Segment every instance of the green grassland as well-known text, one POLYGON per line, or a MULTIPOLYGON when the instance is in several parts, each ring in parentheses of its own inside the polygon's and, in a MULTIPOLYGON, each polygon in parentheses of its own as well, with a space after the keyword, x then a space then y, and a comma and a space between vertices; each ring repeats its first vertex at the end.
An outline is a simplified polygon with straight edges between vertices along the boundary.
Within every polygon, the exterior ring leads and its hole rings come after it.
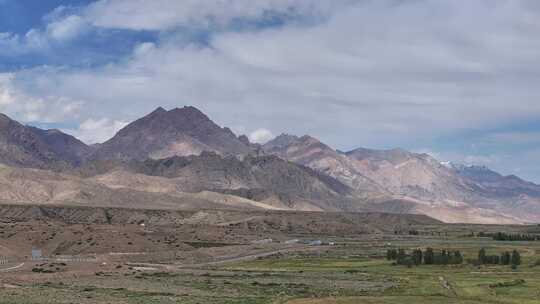
POLYGON ((540 258, 540 242, 499 242, 486 238, 451 237, 447 238, 395 238, 389 235, 387 239, 371 240, 337 240, 339 245, 323 247, 319 250, 306 253, 283 254, 251 261, 207 267, 202 269, 188 269, 171 272, 151 272, 131 271, 127 273, 113 272, 79 278, 75 280, 53 279, 46 283, 22 285, 17 288, 0 288, 0 303, 115 303, 229 303, 233 304, 250 303, 326 304, 381 303, 417 304, 428 303, 487 303, 514 304, 540 303, 540 266, 535 265, 540 258), (424 265, 411 267, 395 266, 384 258, 387 248, 424 248, 429 246, 438 249, 459 250, 468 258, 474 258, 480 248, 486 248, 490 255, 516 249, 521 253, 523 262, 515 271, 508 266, 475 266, 465 263, 461 265, 424 265))
MULTIPOLYGON (((486 248, 489 253, 493 254, 516 249, 522 254, 523 264, 513 271, 510 266, 492 265, 473 266, 466 263, 459 265, 423 265, 410 268, 403 266, 394 266, 382 257, 385 246, 378 247, 368 243, 349 243, 346 250, 352 255, 339 257, 334 253, 324 254, 319 257, 296 257, 260 260, 229 266, 233 269, 247 271, 299 272, 320 275, 343 273, 355 275, 359 281, 364 280, 374 282, 390 281, 395 284, 390 288, 365 292, 361 297, 350 297, 345 292, 336 294, 331 298, 315 302, 310 298, 310 303, 424 303, 540 303, 540 265, 536 265, 540 257, 540 244, 536 242, 497 242, 487 239, 476 239, 472 241, 468 239, 450 239, 452 240, 414 241, 401 241, 391 245, 410 249, 428 246, 441 249, 460 250, 469 258, 475 258, 479 248, 486 248), (380 257, 374 256, 379 251, 380 257), (366 256, 366 251, 371 256, 366 256)), ((307 303, 304 299, 290 303, 307 303)))

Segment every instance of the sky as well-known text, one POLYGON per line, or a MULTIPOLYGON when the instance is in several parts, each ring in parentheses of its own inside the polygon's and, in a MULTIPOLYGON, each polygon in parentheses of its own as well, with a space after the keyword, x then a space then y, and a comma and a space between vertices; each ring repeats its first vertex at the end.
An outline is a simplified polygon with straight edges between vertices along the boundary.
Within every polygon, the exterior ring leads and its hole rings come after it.
POLYGON ((252 141, 263 142, 281 133, 313 136, 337 149, 345 151, 360 147, 384 149, 398 147, 431 154, 439 160, 487 166, 504 174, 513 174, 540 183, 540 6, 538 0, 331 0, 126 0, 68 1, 0 0, 0 111, 23 123, 44 128, 59 128, 90 144, 105 141, 129 122, 150 112, 159 106, 169 109, 190 105, 198 107, 218 124, 229 127, 238 134, 247 134, 252 141))

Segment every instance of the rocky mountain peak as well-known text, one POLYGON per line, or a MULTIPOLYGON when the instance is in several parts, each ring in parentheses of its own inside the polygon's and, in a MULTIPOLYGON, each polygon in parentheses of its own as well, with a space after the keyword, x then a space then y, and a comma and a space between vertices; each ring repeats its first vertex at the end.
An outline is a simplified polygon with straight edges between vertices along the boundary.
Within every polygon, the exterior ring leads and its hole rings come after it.
POLYGON ((222 128, 197 108, 192 106, 187 106, 180 108, 176 108, 168 111, 160 107, 144 117, 133 122, 122 129, 111 139, 103 144, 91 158, 96 159, 120 159, 127 160, 131 159, 164 158, 176 155, 197 155, 204 151, 211 151, 225 155, 247 154, 251 152, 250 146, 241 140, 228 128, 222 128))
POLYGON ((135 132, 140 132, 144 130, 161 131, 165 129, 174 129, 185 132, 193 132, 210 128, 217 129, 221 129, 206 116, 206 115, 196 108, 191 106, 187 106, 182 108, 176 108, 168 111, 161 107, 158 108, 142 118, 135 121, 118 132, 120 136, 135 132))
POLYGON ((300 137, 283 133, 265 144, 264 143, 264 148, 268 150, 290 148, 288 147, 299 145, 307 146, 312 145, 324 145, 317 139, 309 135, 304 135, 300 137))

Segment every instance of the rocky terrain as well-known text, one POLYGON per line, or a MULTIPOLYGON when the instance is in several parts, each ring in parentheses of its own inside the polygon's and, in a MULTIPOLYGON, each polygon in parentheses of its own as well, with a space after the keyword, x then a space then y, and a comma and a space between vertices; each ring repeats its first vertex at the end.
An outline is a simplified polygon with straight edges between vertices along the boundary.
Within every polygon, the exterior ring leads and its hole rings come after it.
POLYGON ((540 221, 540 186, 522 180, 514 176, 503 176, 486 168, 442 163, 427 154, 412 153, 401 149, 379 150, 360 148, 347 152, 338 151, 310 136, 281 135, 261 146, 250 143, 246 136, 236 136, 230 129, 219 126, 193 106, 168 110, 160 108, 128 125, 103 144, 88 146, 75 138, 56 130, 44 130, 23 125, 4 115, 0 116, 0 163, 4 164, 0 169, 0 201, 7 203, 50 205, 55 204, 65 205, 188 210, 208 209, 285 210, 349 212, 374 211, 424 214, 448 222, 491 223, 519 223, 540 221))

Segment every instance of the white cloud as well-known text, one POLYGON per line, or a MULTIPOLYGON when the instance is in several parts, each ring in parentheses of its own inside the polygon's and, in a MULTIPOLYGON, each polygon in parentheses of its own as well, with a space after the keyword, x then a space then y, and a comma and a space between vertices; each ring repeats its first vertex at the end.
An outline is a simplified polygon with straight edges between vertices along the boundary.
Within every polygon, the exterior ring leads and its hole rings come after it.
POLYGON ((262 128, 260 128, 250 133, 249 138, 250 142, 256 143, 263 144, 267 142, 275 137, 270 130, 262 128))
POLYGON ((89 144, 101 143, 109 139, 117 133, 121 129, 127 125, 127 123, 122 121, 113 120, 106 118, 99 119, 88 119, 81 123, 77 129, 65 129, 64 131, 71 134, 86 143, 89 144))
POLYGON ((56 40, 62 41, 71 39, 76 37, 80 35, 89 25, 79 16, 75 15, 71 15, 64 18, 58 19, 60 20, 55 20, 48 24, 46 31, 48 35, 52 38, 56 40))
POLYGON ((327 14, 338 7, 342 6, 352 0, 345 0, 323 1, 317 0, 230 0, 226 1, 222 0, 134 0, 101 0, 91 4, 82 15, 96 26, 110 28, 115 28, 139 30, 166 30, 180 26, 191 27, 225 26, 237 18, 254 19, 263 17, 268 13, 321 16, 327 14))
POLYGON ((33 53, 45 53, 50 50, 52 43, 65 42, 78 37, 85 32, 90 30, 90 24, 80 16, 76 15, 72 15, 62 16, 63 9, 58 11, 45 18, 47 22, 44 29, 37 28, 33 28, 29 30, 23 35, 7 32, 0 32, 0 55, 13 57, 33 53))
MULTIPOLYGON (((317 134, 333 145, 377 145, 382 141, 395 142, 471 128, 482 128, 540 115, 540 91, 529 76, 540 70, 540 60, 535 50, 540 49, 540 42, 534 38, 540 29, 532 17, 540 15, 514 2, 501 2, 488 6, 475 3, 455 5, 451 2, 419 1, 390 6, 386 1, 376 2, 368 1, 334 12, 328 21, 308 27, 292 25, 264 31, 215 34, 208 47, 178 44, 176 39, 165 39, 158 44, 144 43, 137 47, 131 60, 109 65, 101 69, 70 71, 38 78, 63 94, 95 102, 94 112, 101 107, 121 109, 128 104, 140 114, 158 105, 175 106, 187 103, 202 107, 222 125, 236 125, 236 116, 228 109, 237 108, 249 130, 262 123, 273 130, 317 134), (479 21, 476 12, 481 10, 490 17, 479 21), (351 144, 350 134, 355 134, 351 144)), ((104 1, 102 5, 129 7, 132 1, 104 1)), ((149 16, 133 8, 120 11, 136 18, 149 16)), ((181 2, 171 1, 162 3, 163 8, 181 2)), ((223 12, 232 16, 239 13, 223 12)))
POLYGON ((50 123, 61 122, 67 119, 73 119, 78 117, 80 110, 84 103, 83 101, 71 99, 67 97, 51 95, 40 97, 29 95, 17 88, 14 84, 16 78, 14 73, 4 73, 0 75, 0 111, 11 115, 16 119, 26 122, 33 122, 50 123))

